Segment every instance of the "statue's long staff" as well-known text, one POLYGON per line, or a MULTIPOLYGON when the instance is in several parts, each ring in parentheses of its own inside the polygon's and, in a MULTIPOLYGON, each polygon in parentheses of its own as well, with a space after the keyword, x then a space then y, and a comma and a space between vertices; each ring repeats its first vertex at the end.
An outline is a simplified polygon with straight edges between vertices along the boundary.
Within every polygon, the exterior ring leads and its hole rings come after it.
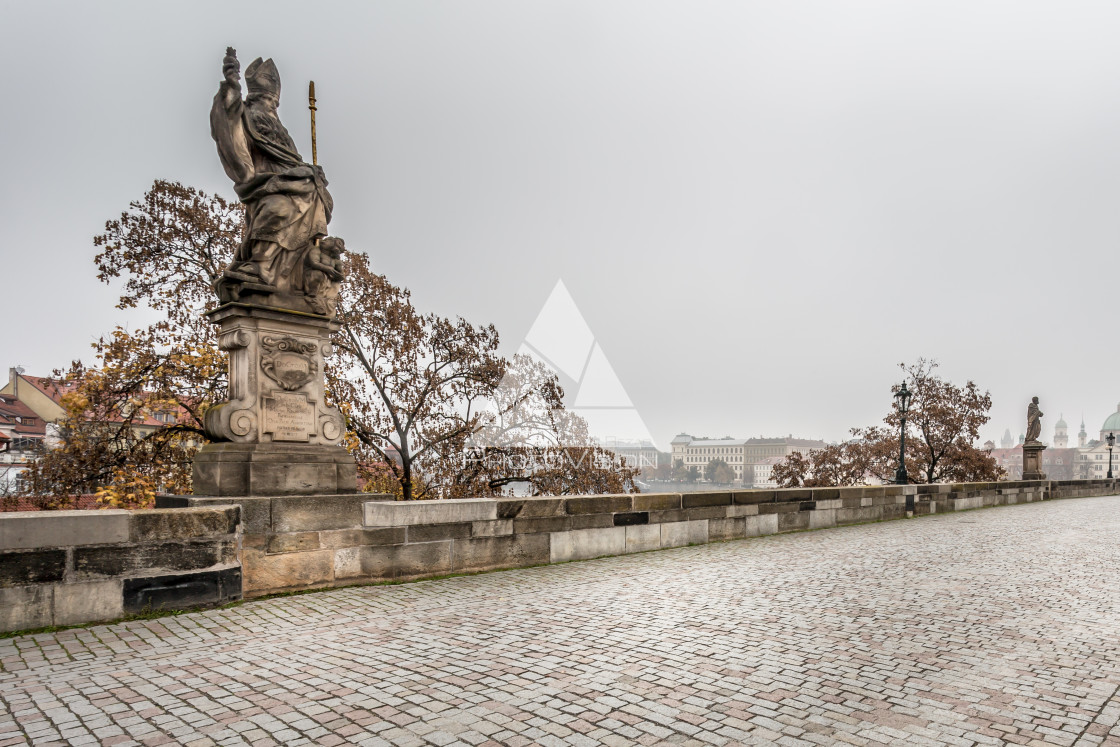
POLYGON ((311 140, 313 165, 317 165, 316 125, 316 108, 315 86, 314 81, 310 81, 309 88, 309 104, 311 124, 311 140))

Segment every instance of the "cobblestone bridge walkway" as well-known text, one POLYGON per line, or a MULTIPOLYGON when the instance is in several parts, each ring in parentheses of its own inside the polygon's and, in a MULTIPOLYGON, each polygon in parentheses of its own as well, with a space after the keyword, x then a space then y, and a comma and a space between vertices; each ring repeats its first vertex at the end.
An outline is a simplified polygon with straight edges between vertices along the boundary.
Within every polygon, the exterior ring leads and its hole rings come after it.
POLYGON ((0 744, 376 745, 869 744, 1120 744, 1120 497, 1069 500, 757 539, 405 585, 357 588, 256 602, 225 610, 0 640, 0 744))

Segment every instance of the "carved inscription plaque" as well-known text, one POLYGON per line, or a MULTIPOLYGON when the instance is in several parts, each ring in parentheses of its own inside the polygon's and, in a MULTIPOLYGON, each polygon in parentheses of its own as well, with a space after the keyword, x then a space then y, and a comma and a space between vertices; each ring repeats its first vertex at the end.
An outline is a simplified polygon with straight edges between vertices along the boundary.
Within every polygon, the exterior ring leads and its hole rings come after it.
POLYGON ((262 398, 263 422, 262 432, 271 433, 274 441, 290 441, 307 442, 316 431, 315 403, 310 401, 305 394, 297 393, 275 392, 270 395, 262 398))

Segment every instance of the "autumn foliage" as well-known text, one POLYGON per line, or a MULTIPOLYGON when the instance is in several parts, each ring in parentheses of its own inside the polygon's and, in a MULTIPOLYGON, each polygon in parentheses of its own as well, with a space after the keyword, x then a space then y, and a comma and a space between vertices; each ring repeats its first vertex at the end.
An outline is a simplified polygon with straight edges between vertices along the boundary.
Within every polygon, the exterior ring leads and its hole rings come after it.
POLYGON ((351 444, 367 484, 404 500, 495 495, 517 488, 535 494, 557 494, 632 491, 635 471, 615 463, 590 439, 584 420, 563 407, 563 392, 553 371, 520 355, 509 361, 498 354, 499 335, 493 326, 476 326, 462 318, 449 319, 419 312, 411 303, 410 293, 371 271, 365 254, 350 254, 346 260, 347 281, 341 294, 338 318, 344 327, 336 340, 337 356, 327 370, 327 385, 345 416, 353 440, 351 444))
POLYGON ((240 241, 242 206, 179 184, 157 181, 152 189, 95 238, 97 277, 105 283, 120 283, 119 309, 145 309, 156 321, 131 329, 120 325, 93 345, 97 363, 91 368, 76 360, 67 372, 55 372, 58 379, 78 385, 61 400, 66 412, 59 426, 60 444, 44 453, 28 470, 29 493, 38 496, 76 495, 96 492, 104 506, 137 507, 152 505, 156 491, 189 492, 191 459, 203 441, 202 420, 208 406, 226 397, 226 363, 216 346, 215 328, 202 315, 217 304, 210 283, 229 260, 240 241))
MULTIPOLYGON (((971 381, 960 387, 936 375, 937 362, 920 358, 915 364, 900 364, 913 395, 906 421, 906 461, 908 480, 913 483, 993 481, 1003 478, 1004 473, 989 452, 975 446, 992 404, 990 394, 971 381)), ((900 442, 901 414, 894 407, 883 420, 885 425, 851 429, 853 440, 810 451, 807 456, 796 452, 774 467, 773 478, 781 487, 806 487, 875 484, 893 481, 898 465, 900 442)))
MULTIPOLYGON (((337 317, 342 327, 333 340, 336 352, 326 367, 328 395, 347 418, 346 447, 355 455, 363 488, 406 500, 491 495, 517 488, 537 494, 633 491, 636 471, 613 462, 589 437, 583 419, 566 410, 555 374, 533 362, 499 356, 497 329, 421 312, 413 306, 409 292, 372 271, 365 253, 345 255, 346 272, 337 317), (525 461, 493 458, 479 466, 471 438, 501 422, 523 417, 533 412, 544 440, 500 444, 509 453, 536 449, 539 458, 529 470, 525 461), (507 390, 512 380, 521 391, 512 400, 507 390), (562 453, 572 458, 558 461, 552 458, 562 453)), ((48 450, 29 468, 28 492, 49 508, 56 497, 96 493, 101 504, 125 508, 151 505, 157 492, 190 493, 191 458, 205 442, 203 425, 206 409, 227 398, 227 360, 216 346, 216 328, 204 315, 218 305, 212 284, 229 262, 241 240, 244 213, 240 204, 175 183, 161 181, 95 238, 98 279, 122 285, 117 308, 142 310, 156 321, 133 329, 118 327, 95 344, 96 364, 88 367, 78 360, 57 378, 77 386, 68 388, 58 447, 48 450)))

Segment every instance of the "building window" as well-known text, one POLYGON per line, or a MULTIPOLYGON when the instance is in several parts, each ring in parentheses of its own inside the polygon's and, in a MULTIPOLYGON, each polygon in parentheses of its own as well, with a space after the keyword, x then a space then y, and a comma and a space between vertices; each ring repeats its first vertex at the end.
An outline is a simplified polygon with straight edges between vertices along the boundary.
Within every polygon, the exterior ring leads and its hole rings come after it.
POLYGON ((39 439, 17 437, 12 439, 10 450, 14 451, 33 451, 39 444, 39 439))

